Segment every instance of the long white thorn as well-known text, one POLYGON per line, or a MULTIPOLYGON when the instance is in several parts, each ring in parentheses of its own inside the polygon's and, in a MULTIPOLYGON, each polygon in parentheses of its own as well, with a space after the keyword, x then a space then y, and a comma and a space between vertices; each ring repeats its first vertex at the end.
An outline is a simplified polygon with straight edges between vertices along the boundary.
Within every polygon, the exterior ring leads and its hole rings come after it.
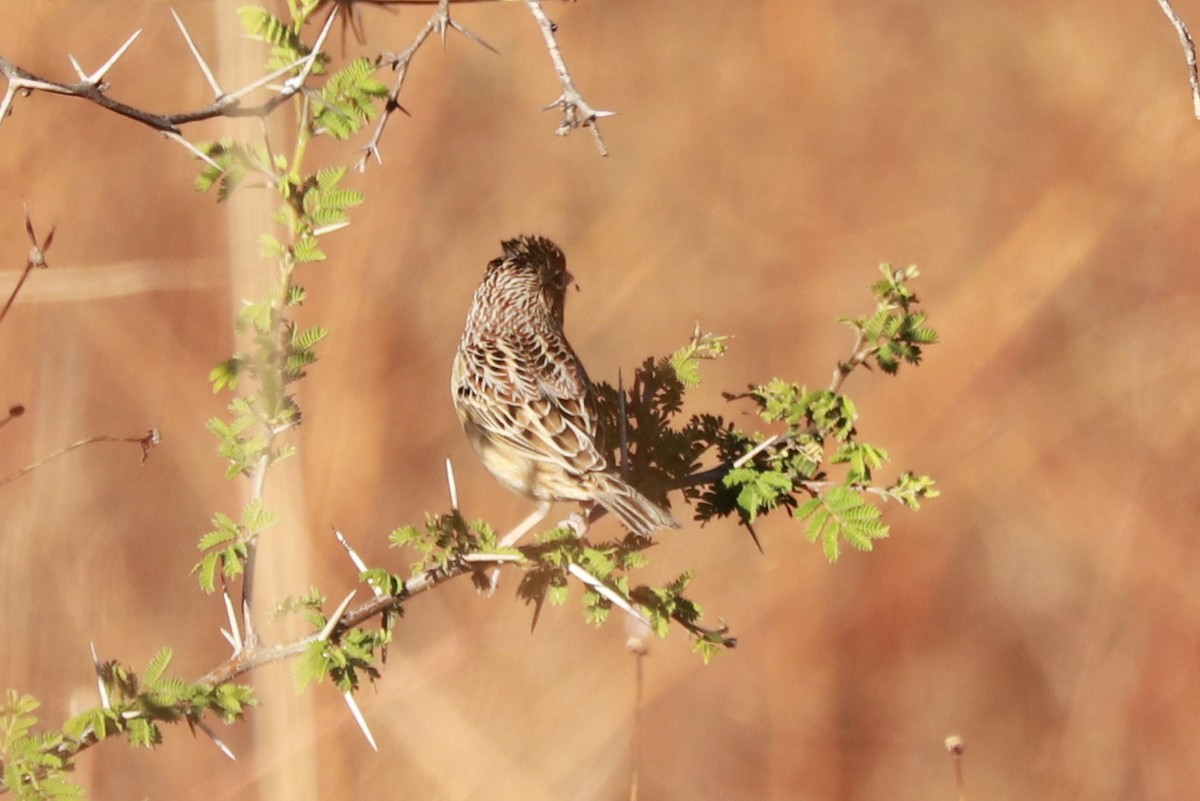
POLYGON ((567 566, 569 572, 586 585, 605 598, 639 622, 648 626, 649 622, 642 613, 630 605, 628 601, 577 564, 572 563, 567 566))
POLYGON ((232 761, 236 761, 236 756, 226 743, 224 743, 208 725, 202 719, 196 719, 193 724, 206 734, 223 754, 232 761))
POLYGON ((87 74, 79 63, 72 54, 68 54, 68 58, 76 74, 81 82, 87 82, 88 78, 87 74))
POLYGON ((103 679, 100 674, 101 665, 95 645, 93 641, 90 645, 93 663, 97 676, 98 690, 102 706, 106 709, 111 708, 111 702, 105 685, 103 679))
POLYGON ((745 454, 733 462, 732 467, 738 468, 746 464, 750 461, 757 455, 771 446, 781 439, 780 435, 775 434, 764 440, 745 454))
MULTIPOLYGON (((342 533, 338 530, 334 528, 334 533, 336 538, 346 551, 351 560, 360 573, 367 571, 368 567, 364 561, 342 533)), ((383 591, 374 582, 368 582, 375 597, 379 598, 383 596, 383 591)))
POLYGON ((218 99, 224 93, 209 66, 201 55, 188 30, 176 11, 172 8, 171 13, 184 38, 214 94, 218 99))
POLYGON ((101 83, 108 72, 124 54, 134 42, 142 34, 142 29, 138 29, 130 37, 100 68, 90 75, 84 78, 85 81, 94 85, 101 83))
POLYGON ((519 553, 515 554, 483 553, 469 553, 460 557, 463 562, 472 564, 477 563, 518 563, 525 560, 525 556, 519 553))
POLYGON ((323 641, 327 641, 336 625, 358 591, 353 589, 345 598, 329 618, 325 626, 318 636, 318 640, 323 641))
POLYGON ((301 61, 306 62, 301 72, 285 81, 284 85, 287 91, 293 93, 299 90, 307 80, 315 64, 316 59, 320 55, 323 44, 330 31, 338 12, 338 6, 335 4, 321 32, 312 47, 310 54, 301 61))
POLYGON ((227 637, 236 653, 241 651, 244 643, 241 634, 238 619, 232 599, 228 591, 228 587, 223 583, 223 591, 222 593, 230 628, 228 632, 223 632, 227 637))
POLYGON ((374 751, 378 752, 378 746, 362 712, 358 705, 356 700, 350 690, 343 692, 343 698, 359 728, 367 741, 374 751))
POLYGON ((232 102, 260 88, 269 84, 276 79, 289 72, 304 63, 310 57, 306 56, 291 63, 267 75, 263 76, 247 85, 227 95, 227 99, 232 102))
POLYGON ((202 151, 180 134, 169 131, 163 131, 163 136, 170 140, 182 145, 194 155, 205 162, 210 166, 218 170, 224 169, 208 155, 202 151))
POLYGON ((459 512, 459 501, 454 470, 450 459, 446 458, 446 470, 450 501, 452 511, 459 512))

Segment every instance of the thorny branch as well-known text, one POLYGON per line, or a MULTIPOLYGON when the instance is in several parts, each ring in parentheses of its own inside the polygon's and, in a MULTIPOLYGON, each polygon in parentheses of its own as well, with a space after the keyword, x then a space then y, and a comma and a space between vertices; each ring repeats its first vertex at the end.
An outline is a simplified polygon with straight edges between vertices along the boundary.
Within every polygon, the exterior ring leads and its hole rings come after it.
POLYGON ((45 256, 53 241, 57 226, 52 226, 50 232, 43 241, 39 242, 34 230, 27 205, 23 203, 25 218, 25 227, 31 246, 24 268, 13 290, 0 313, 0 323, 3 322, 29 275, 36 268, 44 268, 48 266, 45 256))
MULTIPOLYGON (((301 89, 303 84, 291 82, 284 85, 276 95, 258 105, 242 105, 242 98, 266 85, 316 57, 316 49, 309 57, 262 77, 232 93, 219 93, 213 103, 198 110, 166 114, 149 112, 113 99, 105 94, 109 86, 102 78, 138 36, 139 31, 122 45, 102 68, 91 75, 83 75, 75 64, 81 79, 78 83, 61 83, 33 74, 0 55, 0 72, 9 83, 0 105, 0 125, 12 110, 13 102, 17 95, 26 96, 36 91, 46 92, 83 99, 158 131, 168 138, 180 143, 196 155, 202 154, 182 137, 180 126, 217 117, 265 117, 301 89)), ((189 43, 207 77, 211 74, 185 32, 189 43)))
MULTIPOLYGON (((408 113, 399 102, 398 98, 403 87, 412 59, 431 34, 437 33, 445 46, 446 31, 452 28, 496 54, 495 48, 451 18, 449 11, 450 0, 423 0, 427 3, 437 2, 437 8, 408 46, 398 54, 386 53, 376 57, 375 67, 389 67, 396 72, 396 79, 386 101, 383 112, 371 138, 363 150, 363 155, 355 167, 360 172, 364 172, 369 159, 373 157, 377 163, 382 164, 382 158, 379 146, 383 133, 393 113, 397 111, 408 113)), ((401 0, 410 5, 415 0, 401 0)))
MULTIPOLYGON (((190 51, 214 94, 214 101, 201 109, 171 113, 155 113, 109 98, 106 76, 142 33, 140 29, 130 36, 99 69, 87 74, 72 55, 68 57, 79 80, 71 84, 36 75, 0 55, 0 73, 8 83, 0 105, 0 125, 12 111, 15 99, 38 91, 82 99, 159 132, 214 167, 212 160, 182 135, 182 126, 215 118, 264 118, 303 90, 339 8, 363 4, 385 7, 395 5, 434 5, 438 6, 407 48, 398 54, 383 54, 374 59, 377 67, 389 66, 398 74, 378 125, 357 166, 361 172, 371 156, 381 163, 379 143, 392 112, 404 110, 398 100, 412 58, 432 33, 444 40, 450 28, 496 53, 491 45, 453 19, 449 11, 450 3, 489 2, 494 0, 327 0, 332 7, 320 35, 309 55, 229 93, 223 90, 180 17, 171 11, 190 51), (245 97, 264 87, 276 93, 261 103, 245 104, 245 97), (271 84, 300 67, 300 72, 287 79, 281 86, 271 84)), ((537 0, 525 0, 539 25, 564 92, 545 109, 562 107, 564 117, 556 133, 562 136, 579 127, 590 127, 601 155, 608 153, 595 122, 614 113, 591 109, 575 87, 555 38, 556 25, 550 21, 537 0)))
POLYGON ((545 44, 555 68, 556 73, 562 86, 562 94, 542 110, 547 110, 557 107, 562 109, 562 120, 556 131, 557 136, 565 136, 578 127, 585 127, 590 129, 601 156, 607 156, 608 152, 597 123, 600 118, 614 116, 615 112, 594 110, 583 98, 575 86, 556 39, 557 26, 551 21, 542 8, 539 0, 525 0, 541 30, 545 44))

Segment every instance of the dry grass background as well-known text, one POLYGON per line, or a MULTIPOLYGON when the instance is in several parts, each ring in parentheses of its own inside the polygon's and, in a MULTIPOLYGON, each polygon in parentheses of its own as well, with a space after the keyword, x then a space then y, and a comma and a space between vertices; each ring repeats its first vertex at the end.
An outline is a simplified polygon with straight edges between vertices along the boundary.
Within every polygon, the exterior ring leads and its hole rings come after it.
MULTIPOLYGON (((568 331, 596 377, 677 347, 694 324, 736 335, 730 357, 712 368, 696 405, 726 411, 718 392, 775 376, 822 383, 849 341, 834 315, 865 310, 877 261, 922 265, 921 292, 944 338, 919 371, 851 380, 868 435, 884 431, 898 467, 932 471, 944 495, 918 515, 892 510, 893 539, 831 567, 784 519, 763 524, 764 557, 733 527, 687 527, 652 554, 660 574, 696 567, 695 595, 742 636, 737 651, 704 668, 680 635, 655 644, 647 662, 641 797, 657 799, 952 799, 955 789, 943 737, 965 736, 968 794, 976 799, 1156 799, 1188 797, 1200 781, 1200 604, 1197 549, 1197 231, 1200 125, 1191 117, 1182 53, 1155 3, 720 0, 591 0, 552 8, 567 59, 590 103, 621 112, 604 127, 613 156, 600 160, 586 134, 554 139, 555 118, 535 112, 558 91, 536 28, 519 4, 464 6, 457 16, 501 50, 499 58, 457 37, 418 56, 403 101, 414 117, 395 120, 384 141, 386 164, 352 180, 370 199, 349 233, 330 238, 328 263, 304 272, 309 316, 334 332, 302 392, 301 456, 271 477, 271 499, 287 518, 264 547, 274 594, 319 586, 339 598, 355 575, 328 530, 339 525, 372 562, 402 566, 385 533, 446 504, 442 459, 456 460, 466 512, 505 525, 529 508, 501 491, 474 461, 447 402, 447 371, 471 291, 502 236, 537 230, 561 242, 581 285, 568 313, 568 331)), ((0 404, 27 403, 29 414, 0 432, 0 476, 83 436, 162 430, 166 442, 139 468, 135 447, 89 446, 0 489, 0 685, 37 693, 51 723, 95 699, 87 646, 138 665, 169 642, 180 674, 194 677, 225 655, 219 602, 201 595, 187 573, 211 512, 238 508, 242 487, 226 482, 203 422, 225 403, 207 390, 206 371, 231 350, 230 313, 264 266, 249 254, 261 197, 249 191, 224 208, 189 189, 195 166, 176 145, 80 102, 35 95, 0 127, 0 289, 6 295, 26 254, 20 197, 41 227, 60 225, 48 271, 35 273, 0 333, 0 404)), ((504 595, 481 600, 463 582, 417 600, 399 629, 384 680, 361 698, 382 750, 370 752, 329 686, 295 699, 286 667, 254 676, 271 706, 228 735, 241 759, 228 764, 207 741, 173 731, 155 754, 109 744, 82 757, 79 776, 94 798, 257 798, 606 799, 628 796, 635 668, 619 621, 592 632, 573 604, 547 612, 531 635, 528 610, 504 595)), ((96 66, 136 27, 146 33, 112 75, 114 97, 169 111, 209 100, 163 2, 30 2, 0 10, 0 53, 35 72, 68 78, 67 53, 96 66)), ((236 32, 231 2, 180 0, 175 4, 227 84, 252 74, 259 56, 236 32)), ((426 14, 367 12, 369 48, 399 49, 426 14)), ((1178 2, 1180 13, 1200 27, 1200 2, 1178 2)), ((221 122, 191 135, 212 138, 231 129, 221 122)))

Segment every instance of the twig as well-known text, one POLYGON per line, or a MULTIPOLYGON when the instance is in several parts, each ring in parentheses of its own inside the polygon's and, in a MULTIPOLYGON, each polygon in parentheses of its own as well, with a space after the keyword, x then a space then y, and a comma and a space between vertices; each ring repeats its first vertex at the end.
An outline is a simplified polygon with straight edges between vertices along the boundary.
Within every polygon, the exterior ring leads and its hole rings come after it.
POLYGON ((597 122, 602 118, 614 116, 615 112, 594 110, 583 98, 575 86, 556 39, 557 26, 551 21, 542 8, 539 0, 525 0, 538 25, 562 87, 562 92, 558 98, 542 109, 547 110, 557 107, 561 108, 563 113, 561 122, 555 133, 561 137, 580 127, 590 128, 601 157, 608 156, 608 150, 600 133, 597 122))
POLYGON ((0 485, 8 483, 42 466, 52 460, 73 450, 90 444, 104 442, 127 443, 139 443, 142 447, 142 464, 146 461, 150 450, 162 440, 156 429, 150 429, 143 437, 117 437, 100 435, 86 438, 71 444, 35 462, 0 480, 0 485))
POLYGON ((1172 7, 1170 0, 1158 0, 1159 6, 1175 28, 1183 48, 1188 69, 1193 101, 1193 109, 1195 117, 1200 121, 1200 80, 1197 73, 1197 60, 1194 42, 1186 25, 1172 7))
POLYGON ((397 76, 372 137, 363 149, 363 154, 355 168, 360 172, 365 172, 367 162, 373 157, 378 164, 383 164, 379 144, 384 131, 393 113, 398 110, 408 115, 407 110, 399 103, 398 98, 406 78, 409 65, 416 52, 435 29, 434 17, 431 17, 406 49, 399 54, 393 54, 378 57, 375 63, 377 67, 389 65, 396 71, 397 76))
POLYGON ((25 228, 32 247, 27 256, 25 266, 17 283, 0 313, 0 324, 3 321, 32 270, 36 268, 44 268, 48 267, 45 256, 53 241, 56 230, 56 225, 52 226, 50 231, 45 240, 39 243, 29 213, 28 205, 22 200, 25 220, 25 228))
MULTIPOLYGON (((363 154, 356 166, 358 172, 364 172, 370 159, 374 158, 378 164, 383 164, 379 143, 392 114, 397 111, 408 114, 398 99, 404 84, 411 61, 431 34, 437 33, 445 46, 445 33, 448 27, 457 30, 469 39, 476 42, 494 53, 499 53, 493 46, 452 19, 449 14, 449 0, 422 0, 421 4, 437 4, 437 8, 407 47, 398 54, 384 54, 375 59, 375 67, 390 66, 397 74, 381 115, 370 140, 363 148, 363 154)), ((401 0, 400 4, 414 0, 401 0)))

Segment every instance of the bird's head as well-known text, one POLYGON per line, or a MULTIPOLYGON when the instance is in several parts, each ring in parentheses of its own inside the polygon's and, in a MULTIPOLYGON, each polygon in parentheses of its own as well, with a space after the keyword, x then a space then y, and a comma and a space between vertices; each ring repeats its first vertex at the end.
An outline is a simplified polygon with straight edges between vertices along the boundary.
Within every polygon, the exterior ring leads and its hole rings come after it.
POLYGON ((507 302, 515 305, 520 313, 548 318, 558 325, 562 326, 566 291, 573 279, 566 267, 565 255, 553 242, 543 236, 522 236, 502 242, 503 256, 492 261, 488 265, 483 284, 491 289, 493 299, 502 298, 507 302))

